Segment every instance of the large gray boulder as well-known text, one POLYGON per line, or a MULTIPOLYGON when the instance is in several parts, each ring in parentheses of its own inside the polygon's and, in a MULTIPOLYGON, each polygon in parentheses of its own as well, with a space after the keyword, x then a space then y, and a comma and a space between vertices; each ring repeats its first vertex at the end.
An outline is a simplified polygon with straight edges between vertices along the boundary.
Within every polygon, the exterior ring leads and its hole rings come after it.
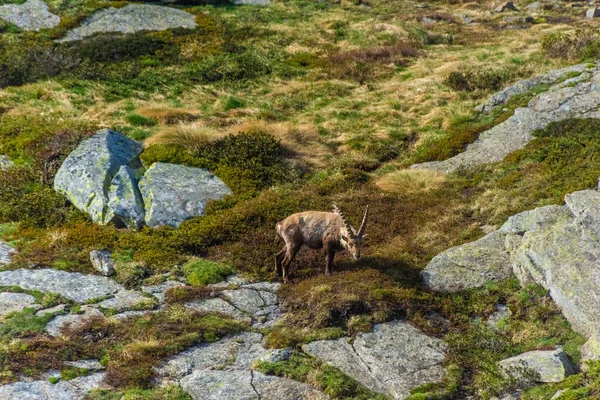
POLYGON ((116 8, 110 7, 98 11, 84 21, 82 25, 68 32, 61 42, 79 40, 97 33, 117 32, 125 34, 134 33, 140 31, 158 31, 177 28, 187 28, 192 29, 196 27, 195 16, 182 10, 158 5, 138 4, 129 4, 121 8, 116 8))
POLYGON ((562 349, 555 350, 531 351, 500 361, 499 365, 504 372, 515 379, 532 383, 555 383, 563 381, 567 377, 575 373, 575 369, 562 349))
POLYGON ((512 266, 509 254, 504 245, 504 236, 499 232, 494 232, 474 242, 452 248, 434 257, 421 273, 422 280, 429 289, 446 292, 453 292, 481 286, 488 282, 506 279, 512 275, 512 266))
POLYGON ((47 380, 42 380, 30 382, 17 382, 5 385, 0 385, 0 399, 9 400, 83 400, 88 392, 95 389, 108 387, 102 383, 105 374, 101 372, 82 377, 78 377, 68 381, 60 381, 54 385, 47 380))
POLYGON ((136 169, 143 167, 138 155, 142 152, 142 144, 111 130, 105 129, 98 132, 90 138, 82 142, 65 160, 61 166, 55 178, 54 185, 55 190, 65 195, 74 206, 89 214, 92 220, 97 223, 104 224, 118 220, 114 210, 109 207, 108 193, 113 179, 123 165, 136 169))
POLYGON ((209 200, 221 198, 232 193, 230 189, 217 177, 204 169, 165 163, 154 163, 146 172, 139 182, 139 186, 146 208, 145 223, 151 227, 166 226, 178 227, 180 223, 195 216, 202 215, 205 207, 209 200))
POLYGON ((370 389, 388 395, 395 399, 403 399, 409 395, 411 389, 424 384, 441 381, 444 376, 444 370, 441 363, 445 355, 446 345, 441 340, 429 337, 407 323, 399 320, 374 326, 373 332, 358 334, 353 343, 347 338, 317 341, 301 346, 305 352, 332 365, 370 389))
POLYGON ((60 17, 50 12, 47 5, 42 0, 29 0, 22 4, 7 4, 0 7, 0 18, 8 22, 13 24, 22 29, 30 31, 33 30, 38 31, 44 28, 51 28, 57 26, 60 22, 60 17))
POLYGON ((507 154, 523 148, 533 139, 532 133, 536 130, 546 127, 550 123, 572 118, 600 118, 598 107, 600 103, 600 87, 597 83, 600 78, 600 71, 597 67, 575 66, 569 70, 550 73, 545 77, 523 82, 501 92, 491 99, 487 108, 493 108, 512 96, 536 85, 573 72, 584 71, 579 76, 557 84, 552 87, 547 91, 536 96, 530 101, 527 107, 517 108, 512 116, 505 121, 480 134, 477 139, 466 147, 465 151, 453 157, 443 161, 434 161, 411 165, 412 169, 426 169, 450 173, 462 168, 470 169, 480 165, 502 161, 507 154))

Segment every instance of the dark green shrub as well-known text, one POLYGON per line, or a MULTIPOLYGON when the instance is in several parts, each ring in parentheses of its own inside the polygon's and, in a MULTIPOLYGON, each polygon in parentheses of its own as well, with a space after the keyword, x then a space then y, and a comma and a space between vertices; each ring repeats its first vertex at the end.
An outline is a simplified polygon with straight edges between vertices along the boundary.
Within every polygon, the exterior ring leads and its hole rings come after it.
POLYGON ((245 107, 245 102, 241 99, 234 96, 228 96, 224 102, 223 104, 223 108, 226 112, 227 111, 234 109, 241 108, 245 107))
POLYGON ((549 57, 573 60, 596 59, 600 54, 600 36, 597 32, 589 30, 578 30, 574 33, 554 32, 550 33, 542 37, 542 51, 549 57))
POLYGON ((148 127, 157 125, 157 121, 154 119, 145 117, 141 115, 134 113, 133 113, 126 116, 125 119, 129 123, 134 126, 139 126, 148 127))
POLYGON ((481 90, 492 91, 499 90, 508 79, 510 77, 508 73, 503 71, 497 71, 490 70, 486 71, 455 71, 450 73, 448 77, 444 80, 444 84, 456 91, 466 91, 481 90))

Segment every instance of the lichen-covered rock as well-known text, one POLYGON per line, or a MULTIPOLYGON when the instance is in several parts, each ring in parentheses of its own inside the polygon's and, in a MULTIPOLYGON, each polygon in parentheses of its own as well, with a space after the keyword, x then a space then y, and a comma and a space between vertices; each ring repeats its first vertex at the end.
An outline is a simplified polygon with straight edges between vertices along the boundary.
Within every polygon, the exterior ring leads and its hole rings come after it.
POLYGON ((329 398, 324 394, 319 392, 307 384, 280 377, 267 376, 255 371, 213 371, 197 371, 181 380, 182 388, 196 400, 246 399, 278 400, 287 399, 319 400, 329 398))
POLYGON ((209 200, 221 198, 232 193, 230 189, 217 177, 211 173, 203 169, 165 163, 154 163, 140 180, 139 186, 146 208, 145 222, 148 226, 153 227, 168 225, 174 227, 178 227, 180 223, 193 217, 202 215, 205 207, 209 200))
POLYGON ((49 293, 57 293, 76 302, 83 303, 89 300, 102 297, 113 294, 125 288, 108 278, 95 275, 88 275, 50 269, 39 269, 35 270, 23 269, 13 270, 0 272, 0 286, 18 286, 27 290, 37 290, 49 293))
POLYGON ((11 263, 11 256, 16 253, 16 250, 12 247, 5 243, 1 241, 0 242, 0 266, 6 265, 11 263))
POLYGON ((428 288, 438 291, 453 292, 481 286, 490 281, 501 280, 510 277, 512 273, 512 266, 510 258, 504 244, 504 236, 499 232, 494 232, 476 241, 452 248, 434 257, 421 273, 422 280, 428 288))
POLYGON ((104 318, 104 314, 97 309, 89 306, 82 306, 80 310, 84 312, 80 314, 74 314, 60 315, 53 318, 46 326, 45 330, 52 336, 59 336, 64 328, 68 327, 72 329, 76 329, 88 321, 93 318, 104 318))
POLYGON ((142 168, 134 169, 127 165, 123 165, 114 177, 108 190, 108 207, 114 214, 119 216, 120 220, 130 229, 140 230, 144 224, 145 213, 144 204, 141 194, 138 187, 138 182, 145 170, 142 168))
POLYGON ((444 370, 441 363, 445 355, 446 345, 441 340, 429 337, 405 322, 395 321, 374 326, 373 333, 359 333, 352 344, 348 338, 318 341, 307 344, 301 347, 305 352, 326 362, 338 368, 351 377, 370 389, 390 396, 396 399, 403 399, 409 395, 411 389, 424 384, 441 381, 444 375, 444 370))
POLYGON ((250 322, 251 320, 250 316, 239 310, 225 300, 218 298, 211 298, 209 299, 201 299, 186 303, 185 307, 193 309, 198 311, 210 313, 211 312, 217 312, 225 314, 230 316, 238 320, 246 322, 250 322))
POLYGON ((578 65, 564 70, 552 71, 544 76, 521 82, 493 96, 483 108, 488 109, 503 103, 516 94, 523 93, 537 85, 548 82, 555 82, 571 73, 580 73, 579 77, 572 78, 565 82, 557 83, 547 91, 537 95, 530 102, 527 107, 517 108, 512 116, 505 121, 480 134, 477 140, 467 146, 464 152, 446 160, 427 162, 410 166, 416 169, 429 169, 448 173, 453 172, 460 168, 472 168, 479 165, 502 161, 507 154, 524 147, 533 138, 532 133, 537 129, 541 129, 554 122, 572 118, 600 118, 598 107, 600 103, 600 87, 596 84, 600 76, 600 71, 597 66, 578 65))
POLYGON ((20 28, 29 31, 34 30, 38 31, 45 28, 51 28, 57 26, 60 22, 60 17, 50 12, 47 5, 42 0, 27 0, 24 4, 7 4, 0 7, 0 18, 15 25, 20 28))
POLYGON ((110 388, 102 383, 105 373, 95 373, 88 376, 82 377, 78 377, 68 381, 60 381, 54 385, 47 380, 42 380, 30 382, 17 382, 5 385, 0 385, 0 399, 9 400, 83 400, 88 392, 94 389, 103 388, 110 388))
POLYGON ((561 348, 556 350, 534 351, 527 352, 504 360, 499 362, 500 367, 509 375, 519 380, 542 383, 553 383, 560 382, 570 375, 576 373, 575 369, 561 348))
POLYGON ((160 284, 149 286, 141 286, 141 290, 146 293, 151 294, 161 303, 165 302, 165 297, 166 291, 172 288, 181 287, 186 285, 181 282, 170 280, 168 280, 160 284))
POLYGON ((109 7, 98 11, 84 21, 82 25, 68 32, 64 38, 59 41, 63 42, 77 40, 97 33, 118 32, 125 34, 141 31, 158 31, 177 28, 187 28, 191 29, 197 26, 194 15, 178 9, 156 5, 138 4, 129 4, 124 7, 118 8, 109 7))
POLYGON ((93 221, 102 224, 106 224, 112 221, 115 216, 114 210, 110 209, 108 205, 108 193, 111 182, 122 166, 127 165, 134 169, 143 167, 138 155, 142 152, 142 144, 132 140, 116 132, 105 129, 98 132, 90 138, 82 142, 65 160, 61 166, 55 178, 54 185, 55 190, 65 195, 74 206, 89 214, 93 221))
POLYGON ((105 250, 97 251, 99 250, 94 250, 90 252, 90 260, 95 270, 99 272, 104 276, 110 276, 114 275, 115 271, 114 267, 114 263, 111 257, 111 253, 105 250))
POLYGON ((38 317, 43 316, 47 314, 51 314, 60 313, 64 311, 66 307, 66 305, 65 304, 61 304, 56 306, 44 309, 37 311, 35 315, 38 317))
POLYGON ((39 305, 35 304, 35 298, 31 295, 23 293, 18 293, 4 292, 0 294, 0 316, 4 316, 12 312, 17 311, 21 311, 25 308, 39 308, 39 305))
POLYGON ((98 371, 103 370, 106 368, 96 359, 85 359, 87 360, 69 361, 63 363, 67 366, 69 366, 82 369, 86 369, 92 371, 98 371))

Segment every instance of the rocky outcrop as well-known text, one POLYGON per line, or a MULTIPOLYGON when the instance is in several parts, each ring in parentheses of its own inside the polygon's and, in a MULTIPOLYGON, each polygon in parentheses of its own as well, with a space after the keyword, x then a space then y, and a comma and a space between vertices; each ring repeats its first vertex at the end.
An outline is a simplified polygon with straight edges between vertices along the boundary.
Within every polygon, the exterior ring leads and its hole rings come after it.
POLYGON ((109 207, 108 191, 112 181, 122 166, 128 166, 134 169, 143 168, 139 156, 142 151, 142 144, 132 140, 116 132, 105 129, 84 141, 67 157, 61 166, 55 178, 54 187, 56 191, 65 195, 74 206, 90 215, 91 219, 96 223, 105 224, 120 220, 114 209, 109 207))
POLYGON ((441 363, 445 355, 446 346, 441 340, 429 337, 407 323, 397 321, 374 326, 373 332, 358 334, 352 343, 349 338, 318 341, 307 344, 301 347, 305 352, 334 366, 370 389, 390 396, 396 399, 402 399, 408 396, 413 388, 428 383, 441 381, 444 376, 444 370, 441 363))
POLYGON ((12 312, 21 311, 25 308, 39 308, 40 306, 36 304, 35 298, 31 295, 23 293, 18 293, 4 292, 0 294, 0 317, 4 316, 12 312))
POLYGON ((111 257, 111 252, 104 250, 102 251, 94 250, 90 252, 90 260, 94 269, 98 271, 101 275, 106 276, 111 276, 115 274, 114 263, 111 257))
POLYGON ((168 226, 177 227, 182 221, 202 214, 207 202, 212 199, 219 199, 225 195, 231 194, 231 190, 217 177, 203 169, 163 163, 155 163, 146 171, 139 157, 143 145, 111 130, 102 130, 89 139, 83 142, 67 158, 57 173, 54 184, 55 190, 65 195, 74 206, 89 214, 93 221, 100 224, 112 223, 132 229, 140 229, 146 224, 151 227, 168 226))
POLYGON ((146 206, 146 214, 145 221, 148 226, 153 227, 166 225, 176 227, 185 220, 202 214, 206 205, 209 200, 221 198, 232 193, 230 189, 217 177, 205 170, 196 168, 164 163, 154 163, 140 180, 139 187, 146 206))
POLYGON ((22 29, 30 31, 34 30, 38 31, 45 28, 52 28, 56 26, 60 23, 60 17, 50 12, 47 5, 42 0, 28 0, 22 4, 7 4, 0 7, 0 19, 13 24, 22 29))
MULTIPOLYGON (((563 206, 554 205, 539 208, 521 213, 511 217, 499 230, 490 234, 476 243, 493 243, 488 247, 471 246, 466 248, 490 254, 489 261, 485 258, 481 259, 481 276, 486 276, 493 280, 502 278, 497 273, 498 267, 495 261, 499 257, 505 258, 507 253, 512 270, 522 284, 536 283, 547 289, 550 295, 575 330, 589 337, 600 332, 600 232, 600 193, 595 190, 584 190, 567 195, 563 206), (503 238, 504 248, 497 245, 499 237, 503 238)), ((455 248, 447 251, 436 257, 421 273, 426 285, 432 290, 441 291, 466 289, 482 286, 484 281, 474 281, 464 270, 454 269, 454 265, 464 263, 461 259, 454 258, 447 271, 443 271, 444 266, 437 259, 448 259, 444 254, 456 255, 461 253, 455 248), (430 279, 433 274, 438 280, 430 279)), ((464 244, 457 249, 465 249, 464 244)), ((464 257, 467 261, 471 254, 464 257)))
POLYGON ((88 391, 99 388, 110 388, 102 383, 105 373, 95 373, 88 376, 80 377, 67 381, 60 381, 55 384, 51 383, 47 380, 43 380, 30 382, 17 382, 6 385, 0 385, 0 398, 8 400, 63 400, 67 399, 72 400, 83 400, 88 391))
POLYGON ((156 5, 138 4, 129 4, 121 8, 116 8, 110 7, 98 11, 84 21, 82 25, 68 32, 61 42, 79 40, 97 33, 119 32, 125 34, 134 33, 140 31, 158 31, 177 28, 186 28, 191 29, 197 26, 194 15, 178 9, 156 5))
POLYGON ((563 381, 567 377, 575 373, 575 369, 562 349, 555 350, 535 351, 528 352, 506 359, 499 362, 500 367, 510 376, 520 381, 535 383, 555 383, 563 381))
POLYGON ((453 172, 460 168, 471 168, 481 165, 501 161, 507 154, 525 147, 527 143, 533 139, 532 133, 536 130, 543 128, 553 122, 574 118, 600 118, 598 107, 600 103, 600 71, 596 66, 589 68, 585 65, 579 65, 564 70, 552 71, 544 76, 521 82, 493 96, 487 104, 481 108, 486 110, 501 104, 513 96, 526 91, 537 85, 547 82, 557 81, 572 74, 580 74, 553 86, 549 90, 534 97, 526 107, 516 109, 513 116, 494 127, 480 134, 477 140, 466 147, 465 151, 449 159, 442 161, 433 161, 414 165, 410 168, 435 170, 447 173, 453 172))
POLYGON ((5 243, 0 240, 0 266, 6 265, 11 263, 11 256, 16 253, 16 250, 12 247, 5 243))

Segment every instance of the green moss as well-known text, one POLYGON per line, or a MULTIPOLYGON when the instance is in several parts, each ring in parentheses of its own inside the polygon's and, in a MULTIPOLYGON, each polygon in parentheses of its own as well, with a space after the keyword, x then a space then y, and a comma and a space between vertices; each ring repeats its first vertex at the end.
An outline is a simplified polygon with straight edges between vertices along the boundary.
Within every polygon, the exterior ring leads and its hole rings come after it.
POLYGON ((308 381, 328 395, 336 399, 348 399, 365 400, 369 399, 384 400, 389 398, 386 396, 372 391, 366 388, 353 379, 345 375, 341 371, 318 360, 301 353, 295 351, 288 361, 276 362, 266 362, 258 361, 252 366, 264 374, 285 377, 303 382, 308 381))
POLYGON ((44 329, 49 321, 53 318, 53 314, 46 314, 43 316, 37 317, 35 316, 36 310, 31 308, 26 308, 21 311, 11 313, 5 317, 6 321, 0 328, 0 337, 3 341, 14 338, 31 335, 44 331, 44 329))
POLYGON ((86 395, 89 400, 170 400, 192 400, 192 397, 183 390, 180 386, 173 385, 160 386, 162 387, 146 390, 135 389, 122 391, 99 389, 94 390, 86 395))
POLYGON ((86 369, 82 368, 71 367, 67 367, 62 369, 61 369, 60 373, 61 375, 61 379, 62 379, 66 381, 74 379, 78 377, 85 376, 89 375, 90 371, 86 369))
POLYGON ((202 259, 197 259, 190 262, 183 266, 183 270, 188 283, 195 286, 199 286, 221 282, 226 279, 226 277, 232 274, 233 270, 229 267, 220 263, 210 261, 202 259))
POLYGON ((138 126, 149 127, 157 125, 157 121, 153 119, 149 118, 147 118, 138 114, 133 113, 126 116, 125 119, 129 123, 134 126, 138 126))

